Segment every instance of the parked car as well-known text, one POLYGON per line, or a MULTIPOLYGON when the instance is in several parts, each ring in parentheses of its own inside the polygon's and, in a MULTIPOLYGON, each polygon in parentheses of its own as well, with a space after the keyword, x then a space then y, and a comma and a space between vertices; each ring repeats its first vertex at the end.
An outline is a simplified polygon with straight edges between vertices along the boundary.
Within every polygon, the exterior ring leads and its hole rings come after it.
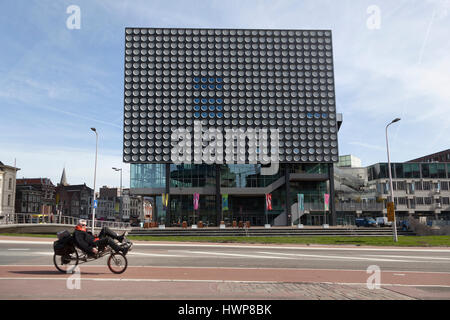
POLYGON ((392 226, 392 222, 389 222, 387 217, 378 217, 377 216, 376 221, 378 225, 378 226, 382 227, 387 226, 392 226))
POLYGON ((356 218, 355 221, 355 225, 358 227, 375 227, 378 225, 376 220, 370 217, 368 218, 356 218))

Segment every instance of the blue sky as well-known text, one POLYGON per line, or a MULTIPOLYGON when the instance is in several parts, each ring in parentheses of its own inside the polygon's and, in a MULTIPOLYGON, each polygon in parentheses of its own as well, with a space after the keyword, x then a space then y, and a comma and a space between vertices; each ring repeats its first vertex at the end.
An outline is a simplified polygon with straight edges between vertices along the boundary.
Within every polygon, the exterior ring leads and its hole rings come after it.
POLYGON ((119 175, 111 167, 122 167, 124 171, 124 186, 129 186, 129 165, 122 164, 123 71, 124 27, 260 28, 272 29, 331 29, 333 34, 337 111, 343 114, 344 122, 339 133, 339 155, 352 154, 361 158, 364 166, 387 160, 384 130, 387 123, 397 117, 403 118, 400 122, 390 127, 391 160, 400 162, 450 148, 450 4, 448 0, 368 1, 357 0, 263 1, 177 1, 173 0, 155 1, 85 1, 5 0, 0 3, 0 42, 2 46, 0 64, 0 161, 12 165, 16 159, 20 177, 47 177, 57 184, 64 166, 70 184, 85 183, 92 187, 94 170, 95 136, 89 127, 96 127, 100 134, 97 185, 119 186, 119 175), (71 5, 78 5, 81 11, 80 30, 70 30, 65 25, 70 15, 65 10, 71 5), (367 9, 373 4, 380 10, 379 29, 370 29, 367 24, 374 12, 367 9))

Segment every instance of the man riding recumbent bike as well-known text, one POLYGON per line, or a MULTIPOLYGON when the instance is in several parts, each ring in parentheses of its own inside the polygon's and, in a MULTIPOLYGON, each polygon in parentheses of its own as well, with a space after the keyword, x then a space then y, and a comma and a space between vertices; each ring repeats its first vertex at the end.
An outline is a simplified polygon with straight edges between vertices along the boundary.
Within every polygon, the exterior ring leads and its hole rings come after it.
POLYGON ((120 236, 107 227, 102 228, 100 234, 96 237, 86 230, 86 220, 81 219, 75 229, 72 235, 66 230, 58 233, 58 240, 54 242, 54 255, 53 260, 56 268, 60 271, 66 273, 71 273, 78 264, 93 261, 109 254, 107 265, 112 272, 118 274, 122 273, 126 270, 128 263, 126 255, 131 249, 132 243, 126 239, 127 232, 120 236))

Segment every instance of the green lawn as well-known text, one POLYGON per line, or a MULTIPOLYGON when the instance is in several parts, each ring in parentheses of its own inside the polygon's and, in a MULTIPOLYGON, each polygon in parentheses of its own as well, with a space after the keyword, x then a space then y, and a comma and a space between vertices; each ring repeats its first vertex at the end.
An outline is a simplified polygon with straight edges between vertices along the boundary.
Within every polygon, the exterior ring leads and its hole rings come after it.
MULTIPOLYGON (((399 241, 395 244, 391 236, 384 237, 335 237, 327 236, 305 237, 301 236, 273 237, 213 237, 171 236, 129 236, 129 239, 135 241, 167 241, 190 242, 204 242, 227 243, 240 243, 263 244, 312 244, 335 245, 348 245, 371 246, 409 246, 430 247, 435 246, 450 247, 450 236, 398 236, 399 241)), ((56 238, 56 235, 24 234, 0 234, 0 236, 35 237, 52 238, 56 238)))

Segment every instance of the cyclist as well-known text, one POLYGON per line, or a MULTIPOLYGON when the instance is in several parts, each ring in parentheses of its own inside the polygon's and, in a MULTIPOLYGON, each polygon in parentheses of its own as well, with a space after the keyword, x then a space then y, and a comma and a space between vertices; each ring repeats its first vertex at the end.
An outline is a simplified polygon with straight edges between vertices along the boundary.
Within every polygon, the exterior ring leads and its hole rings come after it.
POLYGON ((113 231, 107 227, 102 228, 100 234, 96 237, 86 230, 86 220, 80 219, 76 227, 73 235, 75 243, 80 249, 89 254, 98 254, 98 248, 104 249, 108 245, 116 252, 121 251, 125 256, 128 251, 128 247, 124 246, 120 246, 112 239, 116 239, 122 242, 125 235, 119 236, 113 231))

